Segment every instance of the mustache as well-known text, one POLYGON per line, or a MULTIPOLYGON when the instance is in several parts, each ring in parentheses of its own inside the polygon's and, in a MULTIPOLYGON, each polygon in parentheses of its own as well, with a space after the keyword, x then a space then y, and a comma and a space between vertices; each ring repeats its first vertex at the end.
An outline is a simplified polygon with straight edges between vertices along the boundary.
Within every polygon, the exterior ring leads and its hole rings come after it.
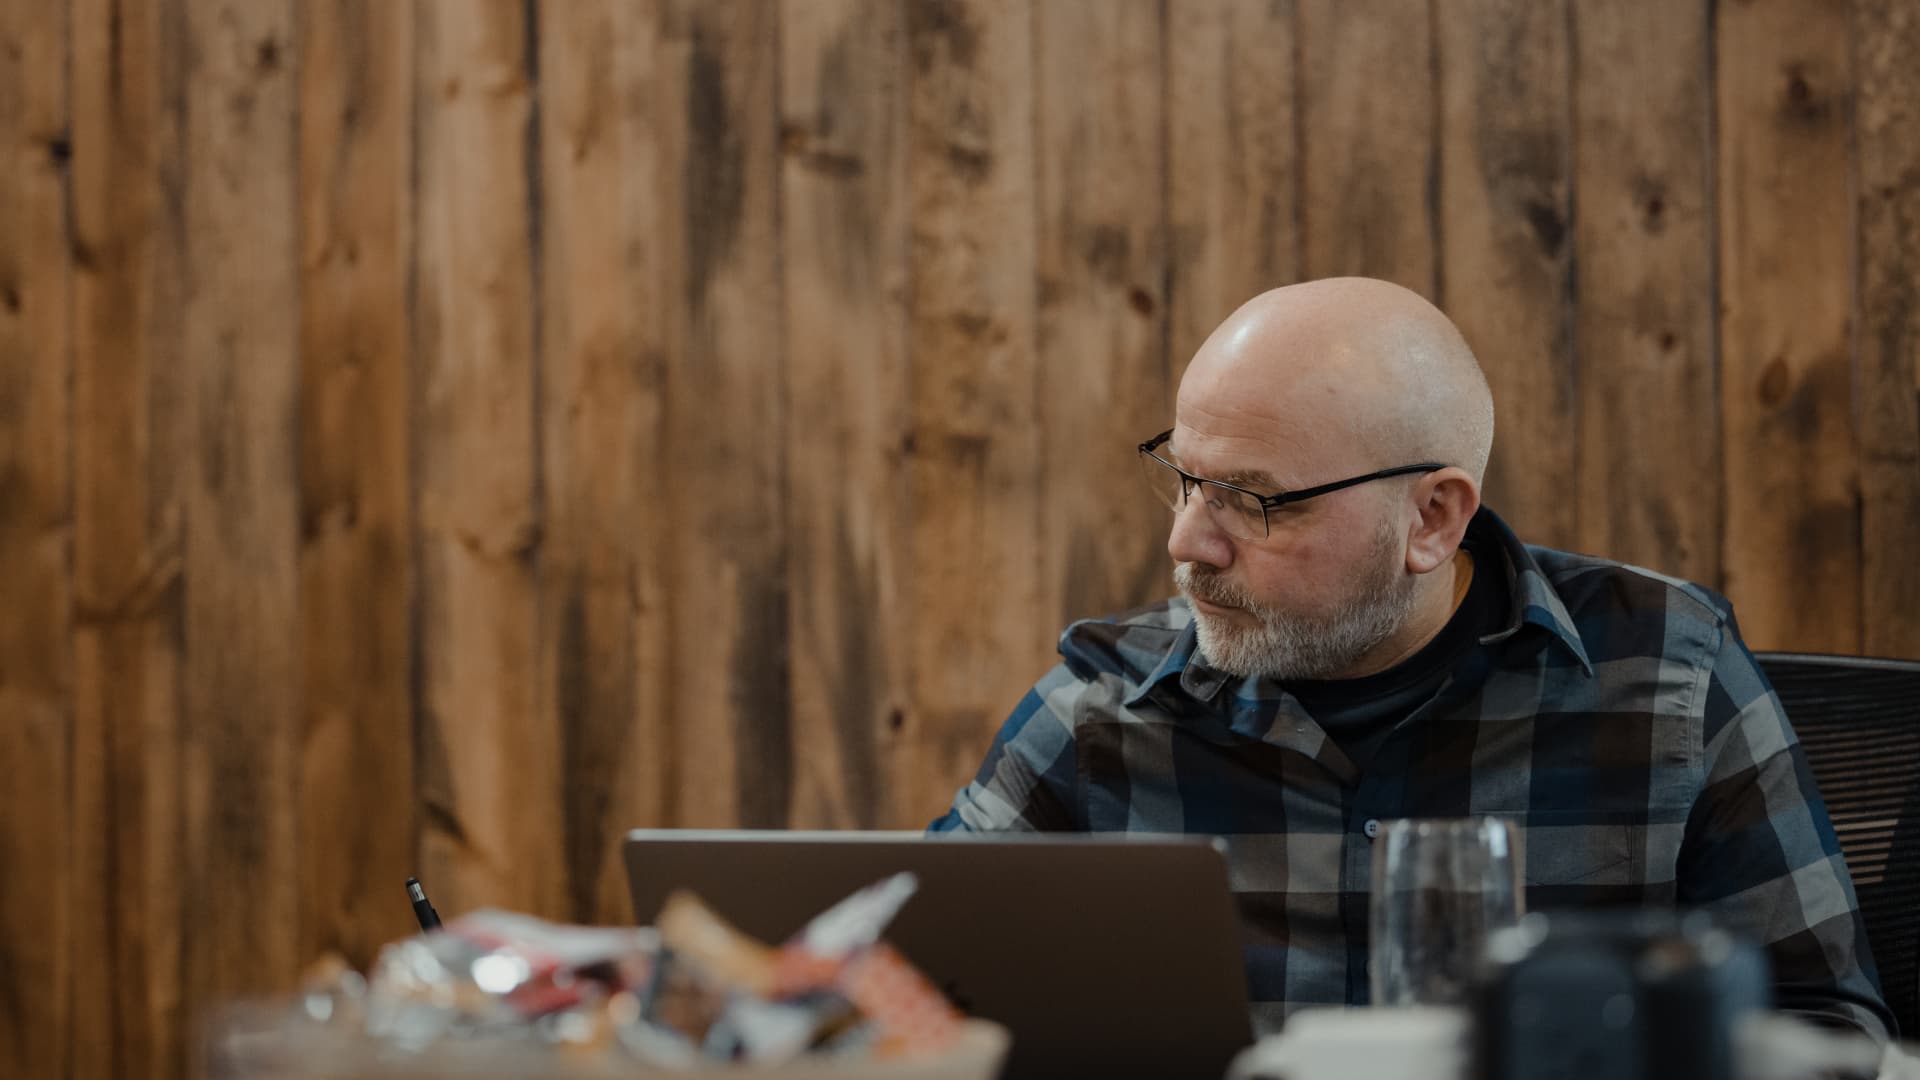
POLYGON ((1187 562, 1176 565, 1174 575, 1176 585, 1186 594, 1218 606, 1249 608, 1254 606, 1255 600, 1248 590, 1226 579, 1219 570, 1197 563, 1187 562))

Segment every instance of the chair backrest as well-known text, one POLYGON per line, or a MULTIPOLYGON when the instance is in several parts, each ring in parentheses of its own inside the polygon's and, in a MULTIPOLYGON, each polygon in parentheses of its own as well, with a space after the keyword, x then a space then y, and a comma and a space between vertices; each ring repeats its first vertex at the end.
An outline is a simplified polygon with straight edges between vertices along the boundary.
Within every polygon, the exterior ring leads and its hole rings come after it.
POLYGON ((1920 1035, 1920 662, 1787 653, 1760 653, 1757 660, 1778 694, 1795 729, 1831 817, 1854 882, 1885 995, 1906 1037, 1920 1035))

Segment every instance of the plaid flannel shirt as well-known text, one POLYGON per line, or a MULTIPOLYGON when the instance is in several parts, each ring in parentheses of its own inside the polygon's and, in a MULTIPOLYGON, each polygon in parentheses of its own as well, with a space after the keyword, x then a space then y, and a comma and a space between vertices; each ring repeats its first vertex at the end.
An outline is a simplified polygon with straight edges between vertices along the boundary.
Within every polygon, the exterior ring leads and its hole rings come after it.
POLYGON ((1179 598, 1120 617, 1076 622, 1059 639, 1063 661, 1039 681, 1006 720, 977 775, 931 830, 1062 830, 1207 834, 1223 837, 1247 936, 1246 967, 1256 1029, 1269 1032, 1301 1006, 1366 1003, 1370 839, 1382 819, 1504 815, 1521 828, 1528 907, 1662 905, 1701 908, 1766 945, 1775 971, 1776 1005, 1885 1036, 1894 1026, 1878 988, 1853 887, 1828 816, 1781 704, 1739 636, 1728 601, 1705 588, 1613 562, 1521 544, 1498 517, 1483 509, 1469 528, 1505 561, 1513 612, 1504 630, 1480 639, 1430 699, 1397 723, 1363 773, 1279 683, 1222 674, 1197 654, 1190 607, 1179 598))

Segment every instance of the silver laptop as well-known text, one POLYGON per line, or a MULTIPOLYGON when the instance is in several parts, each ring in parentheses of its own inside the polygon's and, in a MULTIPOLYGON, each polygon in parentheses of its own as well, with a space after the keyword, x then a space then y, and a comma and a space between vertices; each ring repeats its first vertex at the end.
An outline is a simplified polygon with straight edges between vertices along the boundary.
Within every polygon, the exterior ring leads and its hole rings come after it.
POLYGON ((920 833, 634 830, 623 848, 636 915, 650 923, 671 890, 689 888, 741 930, 767 941, 783 941, 812 917, 856 889, 904 869, 917 874, 920 886, 885 935, 966 1012, 1005 1024, 1014 1038, 1004 1077, 1221 1077, 1233 1054, 1252 1041, 1238 921, 1221 849, 1204 838, 1076 835, 923 837, 920 833))

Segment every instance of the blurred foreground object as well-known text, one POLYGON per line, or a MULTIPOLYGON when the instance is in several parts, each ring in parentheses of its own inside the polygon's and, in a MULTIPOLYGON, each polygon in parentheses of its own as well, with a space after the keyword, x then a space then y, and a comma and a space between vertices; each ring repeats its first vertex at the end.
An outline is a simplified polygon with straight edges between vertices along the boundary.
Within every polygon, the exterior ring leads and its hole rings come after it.
POLYGON ((205 1074, 216 1079, 536 1077, 570 1078, 737 1075, 962 1078, 996 1077, 1008 1046, 1004 1028, 962 1018, 926 977, 879 937, 916 885, 905 873, 862 890, 821 915, 780 947, 772 947, 741 934, 688 892, 670 895, 654 927, 606 928, 559 925, 512 913, 482 910, 386 947, 365 980, 336 959, 321 962, 290 1001, 234 1005, 209 1026, 205 1074))
POLYGON ((1524 896, 1517 853, 1519 834, 1511 821, 1492 817, 1440 820, 1384 820, 1372 850, 1369 944, 1370 1001, 1377 1006, 1451 1005, 1462 1003, 1490 934, 1514 926, 1522 912, 1524 896))
MULTIPOLYGON (((1331 1008, 1307 1009, 1293 1015, 1283 1033, 1266 1038, 1237 1057, 1227 1075, 1229 1080, 1478 1080, 1470 1065, 1474 1023, 1468 1010, 1455 1007, 1416 1006, 1355 1009, 1331 1008)), ((1743 1018, 1734 1035, 1735 1075, 1740 1080, 1806 1080, 1877 1076, 1884 1080, 1920 1080, 1920 1063, 1909 1046, 1881 1046, 1865 1036, 1837 1033, 1786 1015, 1758 1013, 1743 1018)), ((1544 1065, 1530 1080, 1610 1080, 1615 1074, 1544 1065)))
POLYGON ((1701 918, 1652 909, 1537 913, 1489 939, 1476 1011, 1476 1061, 1484 1080, 1561 1076, 1658 1080, 1736 1080, 1734 1036, 1742 1021, 1771 1008, 1771 971, 1764 952, 1701 918))
POLYGON ((1764 952, 1698 917, 1657 910, 1535 913, 1489 938, 1474 986, 1462 1007, 1431 1006, 1309 1010, 1294 1014, 1281 1034, 1263 1040, 1237 1058, 1228 1075, 1233 1080, 1672 1080, 1813 1080, 1816 1076, 1919 1078, 1912 1056, 1862 1035, 1819 1027, 1791 1015, 1769 1011, 1771 980, 1764 952))

